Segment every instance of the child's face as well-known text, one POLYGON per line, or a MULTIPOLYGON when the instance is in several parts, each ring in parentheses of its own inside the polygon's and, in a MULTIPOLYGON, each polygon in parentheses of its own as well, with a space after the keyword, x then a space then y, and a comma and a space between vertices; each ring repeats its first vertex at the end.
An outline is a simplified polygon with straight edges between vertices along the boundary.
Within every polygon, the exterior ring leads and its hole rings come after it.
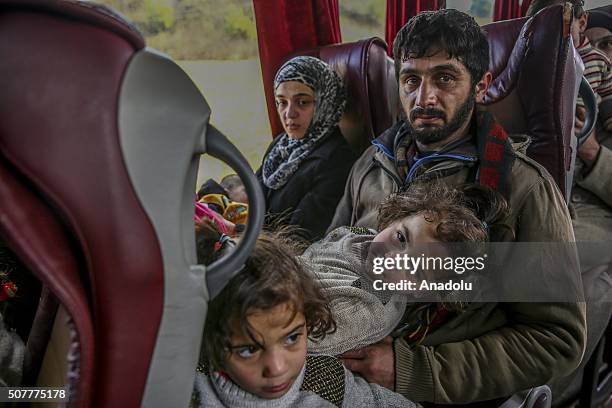
POLYGON ((402 219, 393 223, 375 236, 372 242, 382 243, 386 244, 386 247, 402 250, 406 248, 409 244, 422 244, 440 242, 435 237, 435 229, 439 223, 426 214, 420 213, 402 219))
MULTIPOLYGON (((375 256, 384 256, 388 258, 393 258, 398 254, 406 254, 409 256, 420 256, 424 254, 428 256, 438 256, 443 257, 447 256, 446 248, 442 245, 436 245, 442 242, 435 237, 435 231, 439 223, 438 220, 425 213, 419 213, 394 222, 374 237, 373 242, 378 244, 375 251, 382 251, 375 256)), ((412 274, 404 270, 397 270, 393 269, 386 274, 383 279, 388 282, 394 282, 406 279, 410 280, 416 278, 412 274)), ((423 270, 418 270, 418 279, 433 279, 435 275, 432 275, 433 271, 423 270)), ((376 280, 382 277, 377 275, 376 280)))
POLYGON ((230 199, 235 202, 241 203, 248 204, 248 198, 245 187, 240 178, 236 176, 230 177, 221 183, 227 192, 230 199))
POLYGON ((261 398, 272 399, 281 397, 289 390, 299 375, 305 362, 307 347, 307 334, 305 318, 301 312, 296 312, 292 319, 293 309, 291 304, 285 303, 265 311, 256 311, 248 316, 248 321, 252 328, 255 338, 264 347, 260 347, 252 341, 246 333, 242 333, 240 324, 237 320, 233 326, 233 335, 231 339, 232 350, 224 368, 229 377, 244 390, 261 398))
POLYGON ((247 204, 249 202, 245 187, 241 184, 232 187, 227 189, 229 198, 233 201, 235 202, 247 204))

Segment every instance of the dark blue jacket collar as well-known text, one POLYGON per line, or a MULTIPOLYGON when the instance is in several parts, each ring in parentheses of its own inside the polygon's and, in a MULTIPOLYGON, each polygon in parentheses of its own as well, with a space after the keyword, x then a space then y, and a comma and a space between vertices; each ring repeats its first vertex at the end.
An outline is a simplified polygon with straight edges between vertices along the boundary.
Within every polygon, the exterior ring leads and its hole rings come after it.
POLYGON ((386 156, 391 160, 395 162, 395 147, 403 135, 404 131, 404 121, 399 121, 385 131, 371 142, 374 145, 386 156))

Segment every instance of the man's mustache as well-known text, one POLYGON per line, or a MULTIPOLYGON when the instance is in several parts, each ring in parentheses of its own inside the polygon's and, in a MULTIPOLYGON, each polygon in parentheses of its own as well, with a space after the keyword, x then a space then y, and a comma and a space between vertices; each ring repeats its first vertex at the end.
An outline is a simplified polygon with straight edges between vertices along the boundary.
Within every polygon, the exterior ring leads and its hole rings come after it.
POLYGON ((444 112, 440 110, 433 108, 427 108, 415 107, 410 113, 410 120, 413 121, 419 116, 423 116, 434 117, 440 118, 444 120, 446 119, 446 116, 444 112))

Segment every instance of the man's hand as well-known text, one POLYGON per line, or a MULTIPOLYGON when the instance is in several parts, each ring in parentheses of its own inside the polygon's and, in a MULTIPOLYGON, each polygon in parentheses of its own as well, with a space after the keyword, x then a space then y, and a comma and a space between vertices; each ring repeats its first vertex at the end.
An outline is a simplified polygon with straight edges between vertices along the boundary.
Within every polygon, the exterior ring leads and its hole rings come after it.
POLYGON ((393 338, 388 336, 378 343, 360 349, 348 351, 340 356, 345 366, 350 370, 359 374, 370 383, 375 383, 394 391, 395 379, 395 366, 394 361, 393 338))
MULTIPOLYGON (((577 154, 579 158, 583 160, 588 168, 592 167, 598 155, 600 149, 600 145, 595 134, 595 129, 578 150, 577 154)), ((575 134, 578 135, 583 130, 586 117, 586 109, 582 106, 576 106, 575 128, 574 126, 575 134)))
POLYGON ((577 135, 581 132, 584 127, 586 116, 586 108, 583 106, 576 106, 575 119, 574 130, 576 135, 577 135))
POLYGON ((587 167, 587 168, 591 168, 595 162, 598 156, 601 146, 597 139, 595 129, 587 139, 580 147, 577 153, 578 157, 584 161, 587 167))

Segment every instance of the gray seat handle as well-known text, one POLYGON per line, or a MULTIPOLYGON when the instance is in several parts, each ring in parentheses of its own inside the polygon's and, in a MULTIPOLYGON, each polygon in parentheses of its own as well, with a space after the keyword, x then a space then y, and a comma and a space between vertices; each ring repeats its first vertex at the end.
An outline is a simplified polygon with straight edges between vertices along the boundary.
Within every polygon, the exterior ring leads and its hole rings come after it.
POLYGON ((597 100, 593 90, 585 77, 583 75, 579 88, 579 95, 582 99, 585 105, 586 112, 585 123, 580 134, 576 135, 578 139, 578 147, 580 147, 587 139, 595 128, 598 111, 597 100))
POLYGON ((249 212, 246 230, 237 248, 228 256, 223 257, 207 267, 206 276, 209 295, 211 300, 218 295, 229 281, 233 277, 242 269, 254 246, 263 225, 265 210, 265 200, 260 185, 249 164, 237 148, 218 130, 209 123, 206 135, 206 153, 228 164, 238 175, 244 183, 246 192, 249 199, 249 212))

